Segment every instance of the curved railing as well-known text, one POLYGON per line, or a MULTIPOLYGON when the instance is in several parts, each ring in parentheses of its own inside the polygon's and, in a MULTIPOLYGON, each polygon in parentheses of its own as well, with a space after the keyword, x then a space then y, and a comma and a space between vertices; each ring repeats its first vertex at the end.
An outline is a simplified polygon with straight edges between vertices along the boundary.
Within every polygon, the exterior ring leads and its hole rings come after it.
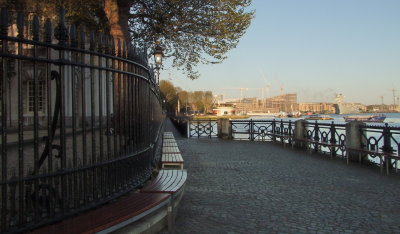
MULTIPOLYGON (((232 138, 238 140, 263 141, 281 142, 290 144, 296 141, 307 143, 310 148, 315 152, 324 153, 328 153, 332 155, 340 155, 345 156, 347 144, 346 124, 327 123, 303 121, 302 124, 297 125, 301 129, 296 129, 296 121, 278 120, 273 119, 269 120, 231 120, 232 138), (295 134, 296 130, 300 135, 295 134)), ((359 133, 355 134, 360 136, 359 149, 368 154, 370 160, 379 163, 375 160, 377 153, 389 153, 398 155, 400 151, 400 128, 390 126, 386 123, 381 125, 361 124, 359 128, 359 133)), ((395 161, 391 161, 391 167, 396 168, 395 161)))
POLYGON ((152 69, 148 66, 146 52, 125 44, 106 35, 89 33, 77 29, 72 25, 67 29, 64 18, 64 12, 60 11, 59 20, 55 28, 49 20, 41 23, 37 16, 33 16, 32 21, 26 22, 29 17, 2 9, 0 18, 1 100, 1 109, 0 224, 0 232, 22 232, 102 204, 119 196, 143 184, 150 176, 160 157, 161 141, 160 136, 163 130, 163 115, 160 94, 152 69))

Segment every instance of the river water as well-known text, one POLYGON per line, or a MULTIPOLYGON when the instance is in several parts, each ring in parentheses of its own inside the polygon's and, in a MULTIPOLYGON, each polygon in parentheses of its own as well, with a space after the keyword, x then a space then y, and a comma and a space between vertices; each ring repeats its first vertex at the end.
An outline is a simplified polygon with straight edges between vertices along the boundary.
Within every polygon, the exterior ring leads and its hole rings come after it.
MULTIPOLYGON (((400 113, 382 113, 387 116, 383 123, 367 123, 367 125, 380 126, 384 126, 387 122, 389 126, 394 127, 400 127, 400 113)), ((336 124, 346 124, 345 120, 344 122, 344 118, 345 116, 354 115, 372 115, 372 113, 365 113, 361 114, 348 114, 344 115, 334 114, 327 115, 334 119, 332 120, 319 120, 316 122, 325 123, 332 123, 332 121, 336 124)), ((253 116, 247 119, 260 120, 270 120, 272 119, 288 121, 291 120, 291 121, 295 121, 299 119, 303 119, 307 116, 303 116, 299 118, 280 118, 265 116, 253 116)))
MULTIPOLYGON (((400 149, 400 113, 382 113, 386 115, 386 118, 383 123, 376 123, 372 122, 370 123, 366 123, 367 126, 385 126, 386 124, 390 127, 398 128, 391 130, 392 135, 390 140, 392 149, 397 153, 400 149)), ((382 130, 373 130, 369 129, 371 130, 367 130, 365 137, 367 138, 370 143, 376 142, 377 146, 377 149, 383 147, 382 130)), ((318 123, 325 123, 346 124, 343 117, 350 115, 372 115, 372 113, 366 113, 362 114, 349 114, 345 115, 331 114, 328 115, 334 120, 317 120, 318 123)), ((273 120, 271 119, 279 120, 290 121, 288 120, 295 121, 299 119, 303 119, 307 116, 303 116, 299 118, 277 118, 265 116, 253 116, 248 119, 257 120, 273 120)), ((379 158, 373 158, 369 157, 370 160, 374 162, 379 164, 379 158)), ((345 130, 337 129, 338 134, 345 134, 345 130)), ((309 120, 309 122, 316 122, 316 120, 309 120)))

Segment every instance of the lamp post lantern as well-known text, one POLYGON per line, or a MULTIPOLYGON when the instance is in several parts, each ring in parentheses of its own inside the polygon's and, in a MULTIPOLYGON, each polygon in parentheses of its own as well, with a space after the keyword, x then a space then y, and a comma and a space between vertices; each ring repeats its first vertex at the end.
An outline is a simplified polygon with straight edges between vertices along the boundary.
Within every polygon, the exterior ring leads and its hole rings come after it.
POLYGON ((160 71, 162 64, 163 54, 163 50, 161 46, 160 45, 160 40, 159 42, 157 39, 156 44, 153 54, 156 67, 157 73, 157 81, 159 84, 159 77, 160 71))

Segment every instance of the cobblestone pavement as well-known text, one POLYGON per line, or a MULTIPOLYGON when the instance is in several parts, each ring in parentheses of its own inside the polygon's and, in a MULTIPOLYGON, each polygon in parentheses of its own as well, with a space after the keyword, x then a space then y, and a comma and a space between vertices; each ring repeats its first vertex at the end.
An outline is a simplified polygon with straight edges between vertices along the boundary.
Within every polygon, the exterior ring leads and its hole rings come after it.
POLYGON ((388 176, 380 173, 379 169, 356 164, 346 165, 345 160, 326 157, 263 142, 230 141, 215 139, 182 139, 168 121, 165 131, 173 131, 184 160, 188 175, 184 194, 177 214, 175 233, 400 233, 400 175, 392 173, 388 176))

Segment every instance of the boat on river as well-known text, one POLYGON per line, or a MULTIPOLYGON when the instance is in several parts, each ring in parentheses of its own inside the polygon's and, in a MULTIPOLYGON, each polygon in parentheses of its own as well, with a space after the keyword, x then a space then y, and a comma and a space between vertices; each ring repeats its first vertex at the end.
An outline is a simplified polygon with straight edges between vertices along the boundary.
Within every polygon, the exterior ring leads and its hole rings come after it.
POLYGON ((308 116, 304 119, 307 120, 332 120, 333 118, 328 115, 323 115, 313 114, 308 116))
POLYGON ((355 115, 345 116, 344 119, 347 122, 353 121, 370 122, 383 122, 386 118, 387 117, 383 114, 375 114, 373 115, 355 115))

